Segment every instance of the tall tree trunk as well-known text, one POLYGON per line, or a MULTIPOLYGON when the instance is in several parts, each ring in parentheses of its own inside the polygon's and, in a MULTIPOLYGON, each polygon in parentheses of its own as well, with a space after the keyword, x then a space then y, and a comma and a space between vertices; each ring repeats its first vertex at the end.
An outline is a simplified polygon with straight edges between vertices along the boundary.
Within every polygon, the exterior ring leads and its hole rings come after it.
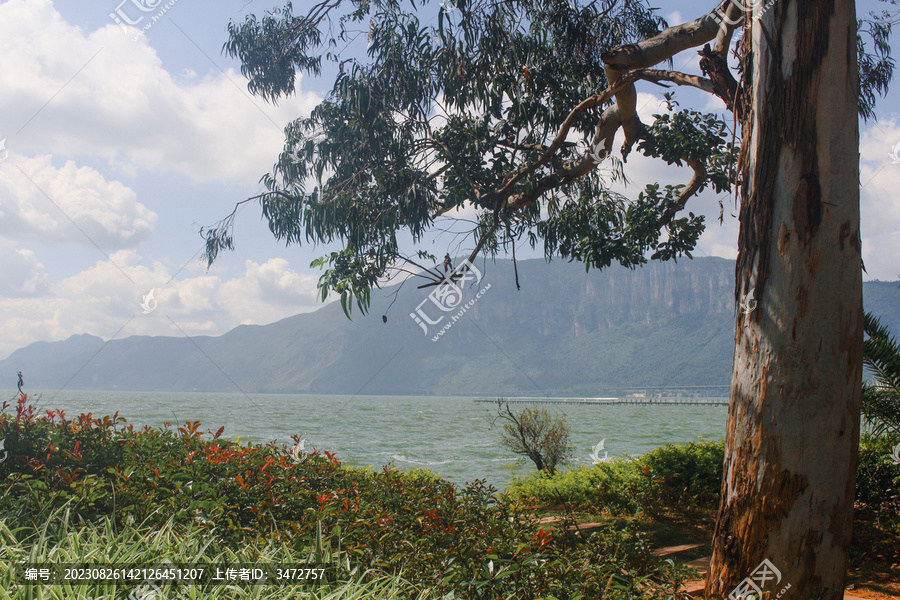
POLYGON ((842 599, 850 544, 858 441, 862 366, 862 308, 859 203, 856 37, 855 3, 851 0, 776 0, 760 18, 763 3, 757 3, 744 40, 744 118, 739 250, 736 272, 736 298, 744 303, 738 311, 722 496, 714 537, 714 552, 706 589, 707 598, 735 598, 768 590, 773 599, 789 584, 785 598, 815 600, 842 599))

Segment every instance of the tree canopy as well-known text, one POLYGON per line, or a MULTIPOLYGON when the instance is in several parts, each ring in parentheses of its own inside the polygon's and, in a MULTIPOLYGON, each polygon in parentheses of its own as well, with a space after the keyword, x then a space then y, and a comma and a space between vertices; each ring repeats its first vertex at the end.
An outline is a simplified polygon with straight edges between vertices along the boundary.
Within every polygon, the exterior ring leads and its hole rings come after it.
MULTIPOLYGON (((298 72, 319 75, 328 62, 337 74, 330 92, 308 117, 298 118, 285 128, 285 146, 271 173, 261 178, 267 191, 244 202, 258 201, 274 237, 289 244, 340 242, 343 248, 312 263, 326 268, 319 282, 321 298, 339 292, 348 314, 354 300, 365 313, 371 289, 398 272, 412 269, 436 286, 448 277, 425 264, 435 256, 401 247, 404 233, 418 244, 441 217, 461 208, 475 209, 471 257, 503 251, 523 241, 551 256, 582 261, 589 268, 619 263, 633 268, 649 260, 689 256, 704 229, 705 217, 685 210, 688 200, 708 187, 724 193, 738 183, 739 141, 720 116, 679 108, 672 94, 652 125, 643 124, 637 114, 635 83, 688 86, 718 95, 737 113, 741 103, 726 59, 733 31, 742 21, 736 5, 726 0, 698 19, 670 28, 644 0, 521 0, 445 0, 441 6, 430 0, 322 0, 303 15, 295 15, 291 3, 264 16, 230 24, 225 52, 240 59, 252 93, 273 102, 294 92, 298 72), (646 183, 634 199, 613 190, 612 183, 624 177, 623 164, 633 150, 668 164, 689 167, 693 173, 689 184, 646 183), (701 75, 653 68, 681 51, 704 44, 701 75), (618 156, 612 153, 613 138, 620 127, 626 135, 618 156)), ((884 92, 893 67, 887 43, 890 18, 868 20, 876 53, 869 55, 860 36, 861 114, 871 116, 875 92, 884 92)), ((233 249, 233 214, 203 232, 210 265, 222 249, 233 249)))

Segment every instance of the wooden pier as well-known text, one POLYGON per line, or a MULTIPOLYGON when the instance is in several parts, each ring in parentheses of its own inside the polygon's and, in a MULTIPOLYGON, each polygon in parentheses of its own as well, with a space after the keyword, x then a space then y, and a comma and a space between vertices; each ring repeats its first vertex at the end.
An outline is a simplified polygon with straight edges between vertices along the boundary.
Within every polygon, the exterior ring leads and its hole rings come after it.
MULTIPOLYGON (((728 406, 728 401, 718 401, 698 400, 678 398, 567 398, 513 397, 504 399, 501 401, 510 404, 558 404, 581 405, 643 405, 666 406, 684 405, 699 406, 728 406)), ((496 398, 476 398, 473 402, 498 404, 502 402, 496 398)))

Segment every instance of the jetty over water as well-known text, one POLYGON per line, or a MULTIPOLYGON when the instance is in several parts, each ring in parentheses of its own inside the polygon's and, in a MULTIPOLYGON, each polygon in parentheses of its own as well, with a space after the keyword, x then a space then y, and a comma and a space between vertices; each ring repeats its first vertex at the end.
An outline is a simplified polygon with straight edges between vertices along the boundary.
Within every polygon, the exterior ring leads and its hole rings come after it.
POLYGON ((564 398, 542 397, 511 397, 500 400, 493 398, 476 398, 473 402, 498 404, 502 402, 510 404, 554 404, 587 405, 661 405, 669 406, 680 405, 705 406, 728 406, 727 400, 706 400, 682 398, 646 398, 638 397, 616 398, 564 398))

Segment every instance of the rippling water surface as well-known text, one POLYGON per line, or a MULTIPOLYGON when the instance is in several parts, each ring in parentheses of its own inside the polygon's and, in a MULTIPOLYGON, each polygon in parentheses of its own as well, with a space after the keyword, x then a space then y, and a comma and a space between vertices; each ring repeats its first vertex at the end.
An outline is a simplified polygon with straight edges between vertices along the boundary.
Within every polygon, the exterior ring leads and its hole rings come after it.
MULTIPOLYGON (((31 392, 32 399, 41 394, 40 409, 64 409, 68 416, 91 412, 96 416, 118 412, 137 426, 147 424, 160 427, 167 421, 174 426, 188 420, 202 422, 204 430, 226 427, 222 437, 251 440, 255 443, 277 442, 292 445, 291 434, 302 434, 307 441, 307 451, 313 447, 335 453, 346 464, 379 467, 390 462, 399 468, 425 467, 452 481, 463 482, 482 478, 502 490, 513 474, 518 475, 534 470, 532 462, 517 458, 499 445, 500 425, 492 426, 497 406, 474 402, 472 397, 433 397, 343 396, 91 391, 31 392)), ((567 415, 574 453, 569 465, 591 464, 590 451, 603 438, 610 456, 637 455, 667 443, 682 443, 702 438, 716 440, 724 437, 726 407, 636 405, 591 406, 564 405, 528 405, 567 415)))

